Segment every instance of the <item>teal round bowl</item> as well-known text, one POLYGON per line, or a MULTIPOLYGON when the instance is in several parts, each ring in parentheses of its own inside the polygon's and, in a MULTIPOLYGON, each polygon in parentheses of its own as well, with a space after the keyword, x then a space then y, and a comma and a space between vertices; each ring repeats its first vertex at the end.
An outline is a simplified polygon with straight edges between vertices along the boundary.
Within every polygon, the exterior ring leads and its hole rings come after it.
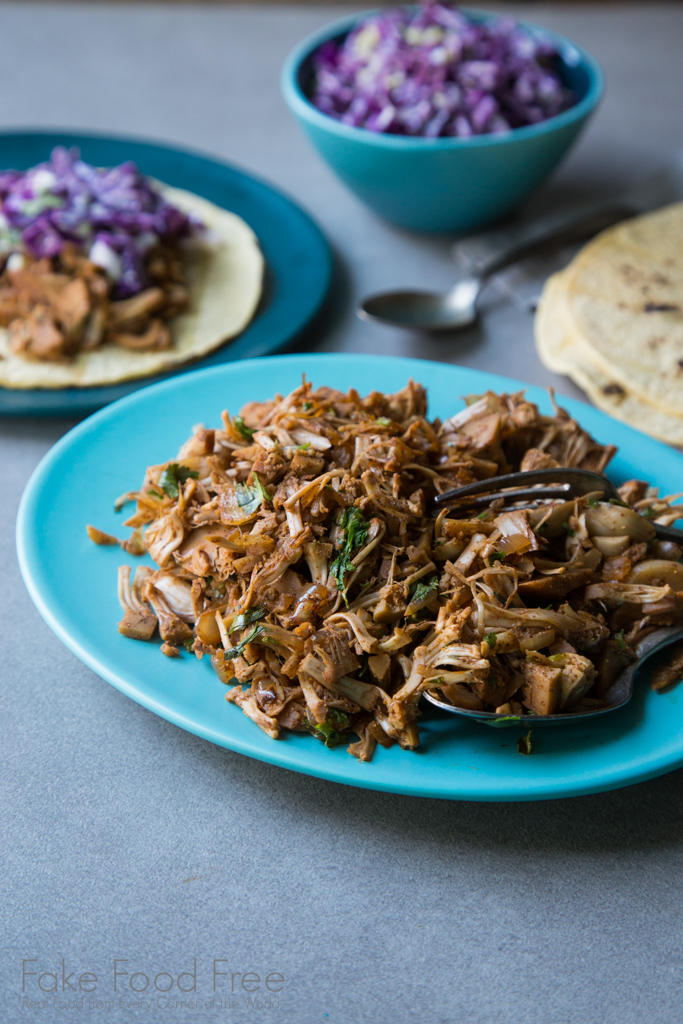
MULTIPOLYGON (((521 21, 523 29, 554 44, 561 58, 560 74, 565 85, 579 97, 575 106, 539 124, 513 129, 509 133, 476 136, 467 139, 410 137, 380 133, 348 126, 318 110, 307 97, 312 78, 312 55, 326 40, 343 38, 370 11, 342 18, 306 38, 289 56, 282 70, 281 85, 285 101, 315 148, 347 187, 381 217, 404 228, 429 232, 465 232, 499 219, 519 205, 551 174, 578 136, 599 103, 603 90, 603 76, 599 65, 588 53, 558 34, 521 21)), ((497 16, 466 8, 466 15, 476 21, 488 21, 497 16)))

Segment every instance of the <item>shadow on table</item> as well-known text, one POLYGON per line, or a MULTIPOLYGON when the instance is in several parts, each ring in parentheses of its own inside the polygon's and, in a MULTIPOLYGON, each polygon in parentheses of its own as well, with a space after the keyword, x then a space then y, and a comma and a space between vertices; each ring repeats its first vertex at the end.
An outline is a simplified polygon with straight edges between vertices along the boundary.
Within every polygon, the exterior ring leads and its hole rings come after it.
POLYGON ((426 799, 365 790, 304 776, 261 763, 256 772, 252 761, 217 747, 201 744, 205 769, 224 776, 228 770, 231 786, 258 787, 258 802, 264 810, 270 801, 280 814, 284 805, 300 825, 307 819, 317 827, 328 824, 331 834, 343 827, 345 833, 383 844, 414 842, 416 850, 447 848, 462 851, 489 851, 567 853, 587 853, 653 849, 683 845, 683 769, 644 783, 602 794, 560 800, 508 803, 481 803, 426 799))

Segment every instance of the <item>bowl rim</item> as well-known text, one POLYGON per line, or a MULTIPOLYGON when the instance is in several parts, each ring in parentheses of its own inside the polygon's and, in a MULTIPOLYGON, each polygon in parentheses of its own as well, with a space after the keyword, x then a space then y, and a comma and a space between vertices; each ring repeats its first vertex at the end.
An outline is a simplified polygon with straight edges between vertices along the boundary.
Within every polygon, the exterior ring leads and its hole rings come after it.
MULTIPOLYGON (((457 150, 509 144, 549 133, 583 119, 599 104, 604 92, 604 76, 600 64, 584 49, 563 35, 525 20, 515 19, 518 25, 532 35, 541 36, 555 44, 564 62, 566 51, 574 50, 576 66, 583 65, 589 77, 589 85, 585 96, 574 106, 541 122, 513 129, 509 132, 485 134, 466 138, 452 137, 426 138, 422 136, 405 136, 388 133, 372 132, 364 128, 347 125, 314 107, 299 85, 299 70, 306 59, 325 42, 348 32, 361 20, 379 13, 384 8, 374 8, 342 17, 309 34, 290 52, 282 68, 280 84, 283 97, 292 112, 316 127, 354 142, 397 150, 457 150)), ((462 13, 476 21, 493 21, 503 16, 497 13, 476 8, 461 7, 462 13)), ((402 4, 407 7, 416 5, 402 4)))

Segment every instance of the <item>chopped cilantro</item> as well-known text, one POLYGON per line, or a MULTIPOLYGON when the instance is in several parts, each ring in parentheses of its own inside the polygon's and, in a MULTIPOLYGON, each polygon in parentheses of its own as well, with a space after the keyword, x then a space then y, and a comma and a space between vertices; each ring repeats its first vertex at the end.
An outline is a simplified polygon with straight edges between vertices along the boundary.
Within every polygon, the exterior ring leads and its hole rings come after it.
POLYGON ((246 626, 258 621, 266 615, 266 609, 260 606, 255 606, 235 616, 229 629, 229 634, 245 628, 246 626))
POLYGON ((490 564, 500 561, 504 561, 506 557, 506 553, 502 551, 496 551, 489 556, 489 560, 490 564))
POLYGON ((329 708, 327 712, 326 721, 339 731, 349 730, 350 726, 350 720, 347 714, 344 712, 334 708, 329 708))
POLYGON ((249 632, 235 647, 225 650, 223 656, 225 661, 231 660, 241 655, 247 645, 253 641, 264 632, 263 627, 259 625, 255 625, 249 632))
POLYGON ((305 401, 302 405, 303 412, 304 411, 311 411, 309 410, 313 408, 313 403, 310 401, 305 401))
POLYGON ((378 417, 375 421, 378 425, 382 426, 387 427, 391 425, 391 420, 385 417, 378 417))
POLYGON ((567 534, 571 537, 575 535, 575 531, 570 525, 568 521, 564 521, 562 525, 565 530, 566 530, 567 534))
POLYGON ((532 753, 531 734, 531 730, 530 730, 517 741, 517 748, 518 752, 524 755, 529 755, 532 753))
POLYGON ((326 723, 319 723, 314 726, 314 730, 318 734, 318 738, 324 742, 326 747, 331 748, 339 745, 345 741, 339 732, 335 730, 332 726, 326 723))
POLYGON ((233 425, 238 433, 246 440, 251 440, 255 432, 255 431, 247 426, 244 420, 240 415, 233 418, 233 425))
POLYGON ((337 556, 330 562, 329 573, 334 579, 338 589, 342 594, 345 604, 348 605, 345 583, 346 574, 354 570, 351 556, 353 551, 363 545, 366 539, 370 523, 363 516, 361 510, 353 506, 341 512, 338 524, 342 532, 342 537, 337 556))
POLYGON ((154 489, 151 489, 146 492, 147 496, 162 500, 164 499, 164 494, 154 489))
POLYGON ((266 489, 255 471, 252 474, 254 485, 250 486, 238 482, 236 486, 236 494, 237 504, 247 516, 255 514, 261 507, 263 501, 271 501, 270 497, 266 489))
POLYGON ((187 651, 191 653, 193 649, 194 638, 189 638, 183 641, 183 645, 187 651))
POLYGON ((425 583, 417 581, 411 586, 409 594, 409 604, 425 602, 439 586, 439 577, 435 575, 425 583))
POLYGON ((191 470, 186 466, 175 463, 170 463, 164 470, 159 481, 159 485, 168 497, 172 499, 177 499, 179 492, 179 485, 186 482, 190 478, 197 479, 199 475, 197 471, 191 470))
POLYGON ((345 713, 333 708, 328 709, 326 719, 324 723, 315 723, 313 727, 319 738, 324 741, 325 745, 329 748, 339 745, 346 741, 342 733, 350 728, 350 721, 348 717, 345 713))
POLYGON ((491 632, 484 635, 484 641, 487 645, 491 649, 495 647, 497 641, 497 637, 495 632, 491 632))

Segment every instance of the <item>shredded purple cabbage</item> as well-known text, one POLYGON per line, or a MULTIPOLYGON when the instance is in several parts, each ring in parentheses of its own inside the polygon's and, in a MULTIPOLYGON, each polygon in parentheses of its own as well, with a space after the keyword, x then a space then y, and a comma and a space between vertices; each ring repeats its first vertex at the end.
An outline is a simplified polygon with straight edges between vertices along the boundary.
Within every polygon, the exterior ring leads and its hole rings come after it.
POLYGON ((426 0, 416 9, 404 8, 385 10, 360 22, 341 42, 327 41, 313 55, 314 79, 311 98, 317 109, 346 124, 376 132, 425 137, 466 137, 506 131, 546 120, 573 105, 577 97, 563 85, 558 74, 559 54, 549 42, 534 38, 509 17, 499 17, 484 23, 473 23, 454 5, 426 0))
POLYGON ((13 170, 0 172, 0 252, 24 251, 36 258, 53 257, 59 254, 67 243, 75 243, 83 248, 94 262, 103 267, 114 282, 114 293, 121 298, 140 292, 149 283, 145 268, 145 255, 161 241, 180 241, 202 229, 199 223, 167 202, 131 161, 109 168, 98 168, 82 161, 78 150, 55 147, 48 161, 23 172, 13 170))

